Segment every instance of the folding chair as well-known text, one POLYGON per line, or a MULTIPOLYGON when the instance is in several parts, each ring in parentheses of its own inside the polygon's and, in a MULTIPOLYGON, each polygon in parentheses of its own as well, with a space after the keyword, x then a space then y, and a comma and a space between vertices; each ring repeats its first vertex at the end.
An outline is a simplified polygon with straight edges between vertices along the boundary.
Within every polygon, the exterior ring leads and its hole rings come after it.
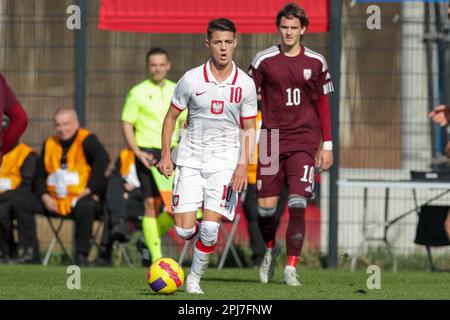
MULTIPOLYGON (((237 212, 234 219, 229 235, 223 223, 220 225, 220 229, 223 235, 226 240, 225 246, 223 251, 217 268, 220 270, 222 269, 224 265, 229 252, 231 250, 233 256, 235 261, 240 268, 244 268, 242 262, 239 256, 233 243, 234 236, 235 236, 238 225, 240 221, 241 213, 237 212)), ((186 241, 181 252, 178 261, 178 265, 182 266, 184 259, 187 254, 190 247, 191 246, 195 245, 197 239, 198 239, 199 235, 197 235, 197 238, 186 241)))
POLYGON ((43 260, 43 266, 47 266, 50 259, 52 255, 56 243, 59 243, 63 252, 64 257, 65 257, 69 260, 72 265, 74 262, 73 258, 69 255, 67 250, 64 245, 60 237, 60 233, 65 221, 70 220, 74 220, 69 216, 63 216, 50 213, 46 213, 45 216, 52 231, 53 235, 52 239, 48 248, 47 249, 45 256, 43 260), (52 220, 52 219, 59 219, 55 225, 52 220))
POLYGON ((102 217, 100 216, 101 217, 96 217, 93 223, 93 230, 90 241, 90 247, 89 251, 91 251, 94 246, 97 250, 97 252, 99 252, 101 248, 101 237, 104 225, 102 217), (97 223, 97 227, 95 227, 96 221, 97 223))
POLYGON ((234 258, 234 259, 239 267, 239 268, 243 268, 243 265, 241 260, 234 246, 233 241, 236 232, 240 219, 241 215, 240 213, 236 213, 235 218, 233 222, 232 227, 230 231, 230 234, 227 234, 226 228, 222 223, 221 225, 221 229, 224 236, 226 240, 226 244, 223 251, 220 261, 218 265, 218 269, 221 270, 223 267, 230 249, 232 253, 234 258))
POLYGON ((134 264, 131 259, 130 256, 127 251, 125 245, 125 243, 117 241, 114 241, 113 247, 115 244, 127 266, 131 268, 134 267, 134 264))
MULTIPOLYGON (((43 215, 45 216, 52 231, 53 235, 52 239, 44 257, 43 262, 43 266, 47 266, 50 259, 53 253, 56 243, 59 243, 63 252, 63 256, 68 259, 71 264, 75 263, 73 257, 69 253, 60 237, 60 234, 65 221, 71 220, 73 221, 72 215, 63 216, 51 213, 47 213, 43 215), (55 224, 51 219, 56 219, 58 220, 55 224)), ((99 222, 97 228, 94 228, 93 233, 90 240, 91 246, 96 246, 99 250, 100 246, 96 240, 97 239, 102 227, 102 219, 97 220, 93 220, 99 222)), ((74 251, 75 240, 72 240, 72 253, 76 252, 74 251)), ((75 224, 73 227, 73 237, 75 234, 75 224)))
POLYGON ((442 270, 436 267, 432 257, 431 248, 433 246, 445 246, 450 245, 450 241, 446 233, 444 226, 450 207, 446 206, 430 206, 426 205, 421 207, 420 211, 418 212, 419 218, 416 234, 415 243, 426 246, 427 254, 431 272, 442 271, 450 271, 450 270, 442 270))

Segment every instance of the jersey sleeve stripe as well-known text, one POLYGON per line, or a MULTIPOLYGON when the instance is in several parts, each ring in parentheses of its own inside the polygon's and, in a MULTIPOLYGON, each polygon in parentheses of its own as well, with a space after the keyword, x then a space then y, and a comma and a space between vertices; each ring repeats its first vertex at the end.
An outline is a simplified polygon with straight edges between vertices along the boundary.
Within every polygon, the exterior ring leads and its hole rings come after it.
POLYGON ((178 106, 172 101, 171 106, 172 107, 176 109, 181 112, 185 110, 184 109, 178 106))
POLYGON ((264 60, 270 57, 272 57, 278 55, 280 51, 279 51, 278 47, 274 47, 275 48, 269 51, 268 49, 267 52, 262 52, 262 54, 255 56, 255 57, 252 62, 252 65, 254 69, 257 69, 262 62, 264 60))
POLYGON ((326 71, 328 68, 325 58, 322 55, 307 48, 305 48, 305 52, 304 54, 309 57, 319 60, 322 64, 322 72, 326 71))
POLYGON ((323 86, 324 94, 325 95, 326 95, 334 91, 334 88, 332 83, 330 82, 328 83, 323 86))
POLYGON ((252 116, 240 117, 241 120, 245 120, 254 119, 258 116, 256 115, 252 116))
POLYGON ((261 56, 274 51, 278 50, 278 46, 272 46, 267 49, 260 52, 256 54, 252 62, 254 62, 261 57, 261 56))

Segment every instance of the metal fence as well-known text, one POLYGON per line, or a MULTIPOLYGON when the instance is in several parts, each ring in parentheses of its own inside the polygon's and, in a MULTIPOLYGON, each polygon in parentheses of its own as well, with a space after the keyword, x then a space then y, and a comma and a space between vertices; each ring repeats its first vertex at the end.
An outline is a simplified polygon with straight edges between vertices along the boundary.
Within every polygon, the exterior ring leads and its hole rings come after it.
MULTIPOLYGON (((342 24, 342 47, 339 133, 340 137, 340 165, 339 180, 358 179, 410 179, 410 170, 429 171, 433 157, 442 154, 444 143, 436 127, 432 125, 427 115, 431 108, 438 105, 448 87, 440 86, 444 91, 439 92, 439 80, 448 72, 438 55, 438 44, 448 40, 447 4, 401 3, 379 4, 381 15, 381 29, 369 30, 366 26, 368 4, 354 4, 345 0, 342 24), (437 26, 438 17, 442 18, 442 29, 440 34, 437 26), (435 99, 429 99, 429 82, 435 99), (427 39, 430 46, 431 55, 427 56, 427 39), (428 21, 425 13, 429 10, 428 21), (432 67, 428 71, 427 63, 432 67)), ((354 254, 362 239, 363 199, 363 188, 353 188, 342 186, 339 190, 339 248, 341 253, 354 254)), ((385 208, 389 209, 388 218, 393 219, 414 207, 412 189, 398 189, 390 191, 390 202, 385 204, 385 188, 368 188, 367 221, 373 227, 368 232, 373 239, 383 237, 385 208)), ((387 236, 397 254, 425 254, 424 248, 414 244, 418 216, 414 211, 388 229, 387 236)), ((440 191, 417 190, 418 204, 423 203, 440 191)), ((450 198, 445 197, 433 204, 449 205, 450 198)), ((383 243, 372 241, 364 246, 384 247, 383 243)), ((436 252, 449 256, 448 248, 436 252)))

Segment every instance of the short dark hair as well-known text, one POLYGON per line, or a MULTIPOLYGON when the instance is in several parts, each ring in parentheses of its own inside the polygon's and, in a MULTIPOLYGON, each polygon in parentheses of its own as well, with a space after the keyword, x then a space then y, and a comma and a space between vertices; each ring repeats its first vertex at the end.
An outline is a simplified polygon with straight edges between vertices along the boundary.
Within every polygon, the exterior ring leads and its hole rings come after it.
POLYGON ((234 24, 231 20, 221 17, 223 18, 213 19, 215 20, 210 20, 208 24, 207 35, 208 40, 210 40, 211 36, 214 31, 231 31, 235 36, 237 31, 234 24))
POLYGON ((278 28, 280 26, 282 17, 289 18, 298 18, 300 21, 302 27, 308 27, 309 25, 309 20, 304 9, 300 6, 295 3, 288 3, 281 9, 277 15, 276 20, 276 24, 278 28))
POLYGON ((146 56, 146 61, 148 61, 149 57, 152 55, 158 54, 162 54, 166 56, 168 60, 170 60, 168 52, 164 49, 159 47, 154 47, 149 50, 146 56))

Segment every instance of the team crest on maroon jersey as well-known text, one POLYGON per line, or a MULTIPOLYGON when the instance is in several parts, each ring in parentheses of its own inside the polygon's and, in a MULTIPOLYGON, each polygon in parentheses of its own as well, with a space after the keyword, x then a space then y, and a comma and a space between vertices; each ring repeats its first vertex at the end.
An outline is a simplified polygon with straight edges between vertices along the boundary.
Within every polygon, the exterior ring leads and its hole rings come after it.
POLYGON ((173 195, 172 202, 172 203, 174 207, 178 206, 179 200, 179 195, 173 195))
POLYGON ((223 113, 224 107, 224 101, 214 100, 212 100, 211 103, 211 112, 214 114, 219 114, 223 113))
POLYGON ((304 69, 303 72, 304 79, 307 80, 311 79, 312 74, 312 70, 310 69, 304 69))

